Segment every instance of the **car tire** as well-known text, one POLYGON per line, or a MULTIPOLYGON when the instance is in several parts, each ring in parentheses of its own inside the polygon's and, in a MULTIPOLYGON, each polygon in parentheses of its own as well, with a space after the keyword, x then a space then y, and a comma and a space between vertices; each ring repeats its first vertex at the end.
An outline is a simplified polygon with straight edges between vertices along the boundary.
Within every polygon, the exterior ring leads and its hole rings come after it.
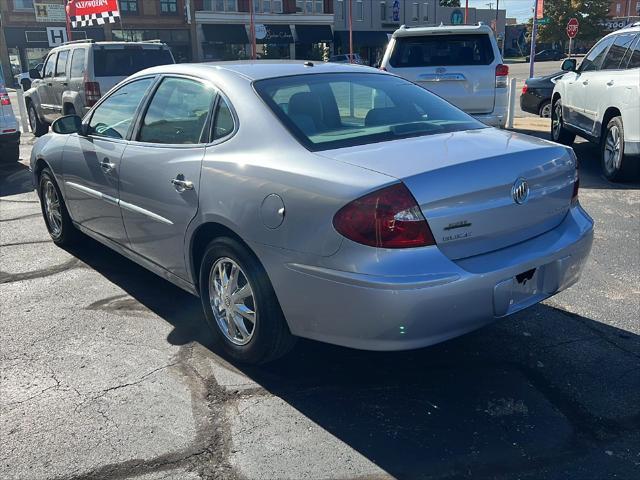
POLYGON ((609 120, 605 128, 600 142, 601 152, 601 164, 602 170, 605 176, 609 181, 616 182, 631 181, 637 177, 640 166, 640 161, 624 155, 624 127, 621 116, 617 116, 609 120))
POLYGON ((56 245, 63 247, 71 245, 77 238, 79 232, 74 226, 70 217, 63 197, 53 174, 48 168, 44 168, 39 176, 38 187, 42 214, 49 234, 56 245))
POLYGON ((222 237, 214 240, 208 245, 201 262, 199 283, 200 295, 206 319, 212 329, 216 341, 230 357, 242 363, 253 364, 262 364, 276 359, 286 354, 295 344, 296 338, 290 332, 272 286, 265 270, 255 256, 237 240, 227 237, 222 237))
POLYGON ((33 103, 29 103, 28 110, 28 117, 30 126, 34 136, 39 137, 44 135, 48 132, 49 126, 45 123, 41 121, 38 115, 36 107, 33 103))
POLYGON ((575 140, 576 134, 568 130, 564 126, 562 111, 562 106, 561 99, 558 99, 553 105, 551 112, 551 137, 553 141, 569 146, 571 146, 575 140))
POLYGON ((540 105, 539 110, 539 116, 543 118, 550 118, 551 116, 551 104, 550 100, 546 100, 540 105))

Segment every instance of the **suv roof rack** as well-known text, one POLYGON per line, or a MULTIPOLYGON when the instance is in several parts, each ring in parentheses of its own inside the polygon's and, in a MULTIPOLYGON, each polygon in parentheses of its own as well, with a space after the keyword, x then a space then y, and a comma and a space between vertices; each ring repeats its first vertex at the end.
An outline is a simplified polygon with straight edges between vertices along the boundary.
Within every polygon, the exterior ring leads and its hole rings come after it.
POLYGON ((75 40, 69 41, 62 43, 62 45, 66 45, 84 43, 95 43, 95 40, 93 39, 83 39, 79 40, 75 40))
POLYGON ((138 43, 165 43, 162 40, 158 39, 153 39, 149 40, 144 40, 140 42, 135 42, 138 43))

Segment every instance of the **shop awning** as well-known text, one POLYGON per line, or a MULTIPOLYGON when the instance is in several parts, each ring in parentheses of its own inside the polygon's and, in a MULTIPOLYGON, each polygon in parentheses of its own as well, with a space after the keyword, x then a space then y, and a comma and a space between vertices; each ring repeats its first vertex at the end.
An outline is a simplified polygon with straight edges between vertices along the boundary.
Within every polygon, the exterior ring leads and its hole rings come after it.
POLYGON ((290 26, 281 24, 256 24, 256 43, 263 44, 289 44, 294 43, 293 35, 290 26))
MULTIPOLYGON (((385 47, 389 41, 388 38, 388 33, 392 33, 394 32, 374 31, 353 31, 353 39, 354 45, 361 47, 385 47)), ((334 34, 335 42, 343 46, 349 46, 349 31, 335 31, 334 34)))
POLYGON ((249 42, 245 26, 241 24, 203 24, 202 26, 204 37, 207 42, 231 44, 248 44, 249 42))
POLYGON ((296 25, 295 27, 299 43, 328 43, 333 42, 333 34, 330 25, 296 25))

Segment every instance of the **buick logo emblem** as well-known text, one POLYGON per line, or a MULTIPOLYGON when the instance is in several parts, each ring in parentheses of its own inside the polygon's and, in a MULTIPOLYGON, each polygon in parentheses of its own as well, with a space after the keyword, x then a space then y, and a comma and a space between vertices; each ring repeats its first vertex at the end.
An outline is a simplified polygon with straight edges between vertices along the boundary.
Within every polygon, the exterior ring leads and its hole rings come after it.
POLYGON ((514 201, 518 204, 523 204, 527 201, 529 194, 529 188, 528 184, 524 178, 518 178, 513 185, 511 190, 511 194, 514 201))

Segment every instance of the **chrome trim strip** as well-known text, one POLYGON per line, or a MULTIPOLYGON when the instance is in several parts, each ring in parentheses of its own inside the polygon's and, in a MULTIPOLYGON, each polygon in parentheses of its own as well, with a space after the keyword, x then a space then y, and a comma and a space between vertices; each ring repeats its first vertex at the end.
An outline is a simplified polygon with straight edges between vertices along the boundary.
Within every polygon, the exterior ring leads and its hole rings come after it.
POLYGON ((142 214, 160 222, 170 225, 173 225, 173 222, 153 212, 147 210, 138 206, 119 200, 120 207, 136 213, 142 214))

